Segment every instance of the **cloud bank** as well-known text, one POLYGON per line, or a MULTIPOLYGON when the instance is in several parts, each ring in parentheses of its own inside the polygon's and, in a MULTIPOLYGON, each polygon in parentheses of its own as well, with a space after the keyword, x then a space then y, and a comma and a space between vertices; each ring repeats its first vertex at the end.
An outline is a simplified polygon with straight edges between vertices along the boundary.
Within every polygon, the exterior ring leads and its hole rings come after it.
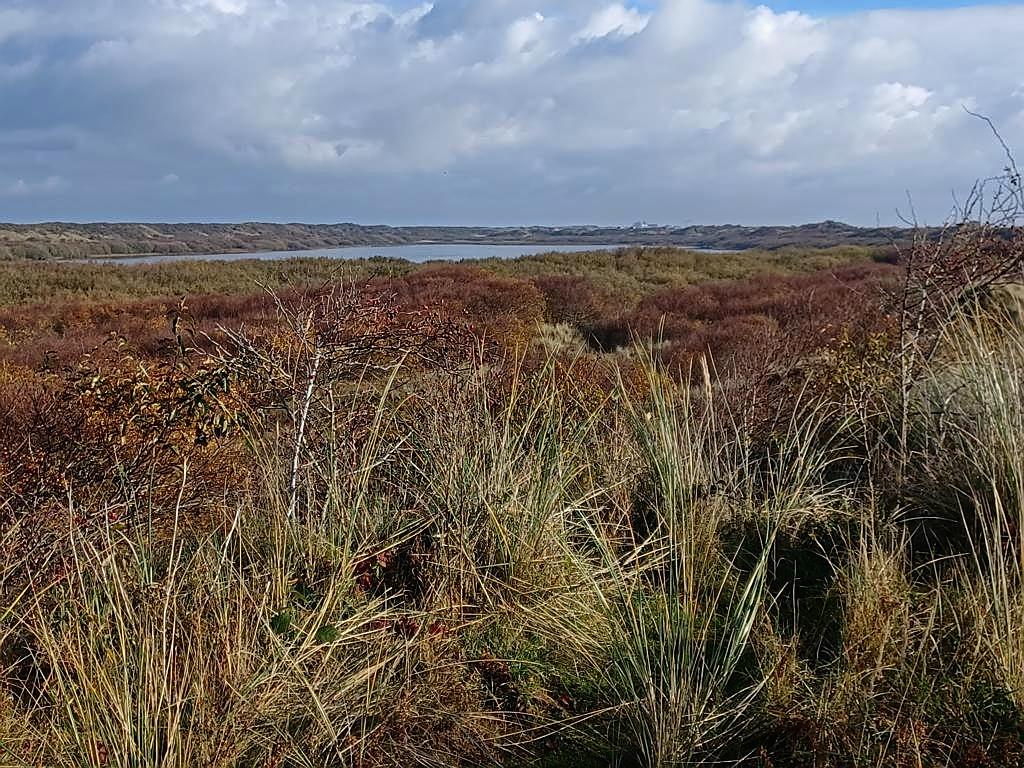
POLYGON ((935 222, 948 211, 952 191, 1003 167, 999 146, 965 107, 990 115, 1010 144, 1024 147, 1024 5, 927 11, 890 11, 818 18, 739 1, 665 0, 653 7, 601 0, 441 0, 431 3, 301 0, 5 0, 0 24, 0 220, 97 219, 253 219, 411 223, 627 223, 640 218, 667 223, 709 222, 778 223, 838 218, 858 223, 891 222, 910 191, 920 215, 935 222))

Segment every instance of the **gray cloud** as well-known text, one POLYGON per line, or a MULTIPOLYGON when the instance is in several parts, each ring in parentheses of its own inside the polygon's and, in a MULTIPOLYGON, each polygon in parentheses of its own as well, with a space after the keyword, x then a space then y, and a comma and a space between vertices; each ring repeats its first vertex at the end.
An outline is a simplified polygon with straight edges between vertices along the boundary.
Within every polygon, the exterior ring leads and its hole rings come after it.
POLYGON ((0 219, 273 219, 507 223, 632 220, 774 222, 837 218, 859 222, 890 221, 910 190, 922 214, 935 222, 948 211, 952 190, 1000 168, 999 148, 965 106, 990 114, 1011 144, 1024 144, 1024 5, 937 11, 897 11, 819 18, 736 2, 665 0, 652 11, 605 0, 442 0, 433 4, 313 0, 10 0, 0 14, 0 219))

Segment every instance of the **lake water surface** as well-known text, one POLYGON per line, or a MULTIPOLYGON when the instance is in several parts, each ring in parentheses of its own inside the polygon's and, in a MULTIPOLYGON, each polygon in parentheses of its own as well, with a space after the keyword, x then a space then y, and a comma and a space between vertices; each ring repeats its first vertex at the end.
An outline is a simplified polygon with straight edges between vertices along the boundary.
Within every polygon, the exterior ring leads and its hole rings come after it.
POLYGON ((491 258, 511 259, 534 254, 554 252, 567 253, 615 249, 627 246, 617 245, 546 245, 542 244, 522 245, 452 244, 420 244, 415 245, 381 246, 361 246, 293 251, 216 254, 166 254, 101 260, 127 265, 138 264, 155 264, 186 261, 277 260, 303 258, 362 259, 381 257, 404 259, 414 263, 438 260, 445 261, 491 258))

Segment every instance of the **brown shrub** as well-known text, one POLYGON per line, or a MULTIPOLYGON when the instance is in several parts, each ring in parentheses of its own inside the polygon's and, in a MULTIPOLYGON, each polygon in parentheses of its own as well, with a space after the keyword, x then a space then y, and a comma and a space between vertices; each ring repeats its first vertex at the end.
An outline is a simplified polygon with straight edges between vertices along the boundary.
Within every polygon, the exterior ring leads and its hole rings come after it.
MULTIPOLYGON (((73 497, 78 529, 99 530, 111 523, 131 527, 143 522, 158 529, 168 516, 182 514, 192 527, 216 526, 218 512, 230 506, 234 493, 244 493, 253 462, 246 454, 247 438, 274 426, 281 428, 277 443, 286 450, 297 424, 295 400, 304 393, 311 375, 317 378, 318 392, 344 391, 344 412, 357 421, 363 412, 354 402, 356 381, 365 382, 371 403, 375 382, 400 360, 419 373, 458 364, 474 346, 465 332, 432 314, 402 311, 387 295, 371 296, 357 289, 337 291, 329 288, 279 298, 224 300, 215 296, 192 303, 199 316, 197 321, 182 302, 176 309, 150 302, 125 308, 77 306, 52 314, 40 323, 51 340, 72 339, 75 344, 92 343, 111 322, 120 330, 138 330, 142 339, 105 338, 67 365, 33 367, 0 360, 0 523, 9 524, 31 519, 32 539, 21 542, 26 552, 52 549, 52 537, 67 529, 66 501, 73 497), (255 320, 242 331, 226 329, 211 337, 202 331, 222 318, 255 320), (188 466, 188 496, 182 496, 182 471, 188 466)), ((319 424, 303 423, 301 430, 337 430, 346 442, 358 441, 366 432, 353 423, 338 424, 333 412, 319 424)), ((64 348, 69 357, 77 350, 64 348)))
POLYGON ((572 325, 586 332, 593 325, 611 312, 611 303, 607 296, 601 293, 589 278, 575 275, 542 275, 532 279, 532 282, 543 295, 546 303, 545 321, 549 323, 556 324, 562 323, 572 325))
POLYGON ((407 311, 426 309, 441 313, 444 317, 469 324, 478 335, 499 341, 512 347, 525 345, 544 318, 545 308, 544 296, 532 283, 518 279, 499 277, 478 268, 456 265, 430 266, 403 278, 373 281, 368 287, 369 291, 392 292, 395 296, 399 307, 407 311))
POLYGON ((666 342, 666 363, 683 366, 697 356, 710 354, 721 367, 734 368, 739 361, 746 365, 751 354, 762 354, 767 347, 789 346, 804 357, 834 340, 852 326, 871 326, 881 317, 881 286, 894 270, 885 265, 859 265, 803 276, 784 276, 766 275, 748 280, 668 288, 649 295, 621 317, 600 322, 593 332, 596 342, 606 349, 627 345, 633 337, 650 338, 666 342))

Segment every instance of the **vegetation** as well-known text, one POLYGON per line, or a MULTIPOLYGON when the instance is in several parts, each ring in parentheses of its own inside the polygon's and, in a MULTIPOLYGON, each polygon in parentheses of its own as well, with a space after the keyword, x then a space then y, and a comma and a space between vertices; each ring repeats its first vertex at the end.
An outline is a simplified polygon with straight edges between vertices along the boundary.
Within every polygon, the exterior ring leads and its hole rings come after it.
MULTIPOLYGON (((887 253, 862 249, 794 250, 711 255, 670 248, 575 254, 549 254, 511 261, 489 260, 451 264, 414 265, 400 260, 339 261, 315 260, 174 263, 155 266, 73 265, 18 263, 0 264, 0 360, 30 366, 72 366, 113 336, 129 339, 136 350, 153 352, 170 348, 170 322, 184 310, 197 330, 213 334, 218 327, 277 322, 275 293, 311 290, 328 284, 349 283, 396 294, 406 309, 422 309, 426 304, 464 323, 475 324, 500 336, 512 328, 529 329, 543 321, 596 348, 630 344, 631 329, 642 313, 649 317, 639 328, 646 334, 653 330, 648 305, 657 296, 686 298, 694 285, 720 282, 711 301, 723 302, 716 318, 691 317, 690 325, 741 313, 745 318, 717 332, 719 337, 741 330, 738 340, 753 340, 743 322, 777 327, 768 315, 783 316, 816 284, 817 296, 831 296, 841 284, 835 273, 859 264, 885 272, 887 253), (807 274, 806 283, 776 283, 770 294, 760 284, 766 277, 807 274), (739 293, 762 293, 769 304, 738 306, 739 293), (728 282, 743 275, 754 283, 728 282)), ((700 339, 692 335, 688 349, 702 352, 700 339)), ((699 311, 696 303, 685 312, 699 311)))
POLYGON ((1024 332, 992 291, 1020 273, 1022 240, 979 228, 971 238, 922 239, 898 260, 864 251, 699 255, 667 249, 457 265, 304 262, 132 267, 25 265, 0 269, 0 671, 0 763, 21 766, 683 766, 1008 766, 1024 762, 1024 466, 1024 332), (955 257, 970 245, 980 266, 969 273, 955 257))
MULTIPOLYGON (((448 266, 443 264, 416 265, 401 259, 338 260, 297 258, 283 261, 180 262, 155 265, 0 262, 0 306, 74 301, 117 302, 140 298, 247 293, 260 286, 273 290, 349 280, 359 282, 372 277, 402 277, 417 269, 448 266)), ((549 253, 512 260, 490 259, 460 262, 463 266, 478 267, 503 277, 537 280, 573 276, 603 295, 621 303, 635 300, 654 289, 706 281, 735 279, 763 273, 793 274, 822 270, 849 263, 891 260, 891 249, 839 248, 821 250, 799 249, 712 254, 662 246, 567 254, 549 253)))

